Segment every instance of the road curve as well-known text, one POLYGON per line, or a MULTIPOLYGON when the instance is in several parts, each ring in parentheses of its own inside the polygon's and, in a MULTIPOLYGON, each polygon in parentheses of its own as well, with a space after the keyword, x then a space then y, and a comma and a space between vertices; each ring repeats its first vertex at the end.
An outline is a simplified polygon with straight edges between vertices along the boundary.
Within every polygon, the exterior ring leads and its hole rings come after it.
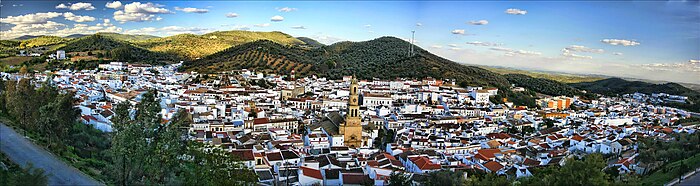
POLYGON ((0 150, 12 161, 23 167, 27 166, 28 163, 32 163, 34 167, 43 169, 48 178, 48 184, 51 185, 104 185, 103 184, 95 180, 73 167, 68 165, 49 152, 38 146, 25 138, 24 136, 17 133, 11 128, 0 122, 0 150))

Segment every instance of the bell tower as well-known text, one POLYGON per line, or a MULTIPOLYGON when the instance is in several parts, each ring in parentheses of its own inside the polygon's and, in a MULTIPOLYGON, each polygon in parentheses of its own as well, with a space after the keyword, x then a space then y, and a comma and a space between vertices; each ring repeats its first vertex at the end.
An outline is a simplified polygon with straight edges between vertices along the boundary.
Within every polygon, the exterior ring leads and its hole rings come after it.
POLYGON ((361 114, 359 108, 359 96, 358 92, 359 86, 355 77, 352 78, 350 86, 349 85, 350 90, 348 106, 348 110, 343 128, 342 132, 344 136, 345 145, 352 148, 357 148, 361 146, 362 138, 361 114))

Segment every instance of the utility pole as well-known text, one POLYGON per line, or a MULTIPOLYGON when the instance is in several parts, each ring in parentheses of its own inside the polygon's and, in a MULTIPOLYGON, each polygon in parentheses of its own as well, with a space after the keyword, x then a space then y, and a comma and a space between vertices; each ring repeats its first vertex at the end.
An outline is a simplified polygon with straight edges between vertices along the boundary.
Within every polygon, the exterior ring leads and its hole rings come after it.
POLYGON ((410 48, 409 57, 412 57, 414 55, 413 50, 414 42, 415 30, 410 31, 412 32, 412 35, 410 44, 410 48))

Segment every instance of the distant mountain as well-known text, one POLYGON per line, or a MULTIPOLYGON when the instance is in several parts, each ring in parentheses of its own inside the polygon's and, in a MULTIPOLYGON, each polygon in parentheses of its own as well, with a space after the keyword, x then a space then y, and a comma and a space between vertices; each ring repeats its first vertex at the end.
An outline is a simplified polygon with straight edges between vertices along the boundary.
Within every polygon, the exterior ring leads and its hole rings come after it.
POLYGON ((72 35, 65 36, 62 38, 73 39, 83 37, 88 35, 84 34, 70 34, 72 35))
POLYGON ((313 39, 306 37, 298 37, 296 38, 302 41, 307 45, 311 47, 321 47, 325 46, 325 45, 313 39))
POLYGON ((160 38, 161 37, 150 35, 135 35, 123 34, 107 32, 99 32, 101 33, 96 33, 96 35, 99 35, 112 38, 112 39, 128 41, 140 41, 144 40, 160 38))
POLYGON ((522 74, 536 78, 542 78, 556 81, 564 83, 571 83, 588 82, 600 80, 604 79, 609 77, 599 75, 579 74, 574 74, 557 72, 547 71, 543 71, 525 70, 506 67, 494 66, 490 66, 476 65, 478 66, 491 71, 501 74, 522 74))
POLYGON ((25 40, 34 38, 39 37, 41 36, 26 35, 25 35, 18 37, 12 40, 25 40))
POLYGON ((215 53, 231 47, 259 40, 269 40, 284 45, 297 45, 305 43, 287 34, 280 32, 263 32, 241 31, 236 30, 234 31, 219 31, 201 35, 189 34, 182 34, 161 38, 150 39, 143 41, 134 42, 139 46, 154 51, 163 52, 178 55, 182 57, 192 59, 201 58, 215 53))
POLYGON ((686 109, 697 112, 700 112, 700 104, 697 103, 700 101, 700 93, 676 83, 668 83, 656 84, 639 81, 629 81, 619 78, 609 78, 603 80, 570 84, 574 87, 595 93, 612 96, 616 95, 627 94, 638 92, 647 94, 660 93, 665 93, 669 94, 687 96, 691 104, 683 104, 679 103, 667 104, 670 106, 686 109))
POLYGON ((553 80, 542 78, 537 78, 522 74, 508 74, 504 75, 508 80, 511 84, 515 84, 515 86, 518 86, 544 94, 556 96, 560 95, 573 96, 580 95, 584 95, 581 91, 566 84, 553 80))

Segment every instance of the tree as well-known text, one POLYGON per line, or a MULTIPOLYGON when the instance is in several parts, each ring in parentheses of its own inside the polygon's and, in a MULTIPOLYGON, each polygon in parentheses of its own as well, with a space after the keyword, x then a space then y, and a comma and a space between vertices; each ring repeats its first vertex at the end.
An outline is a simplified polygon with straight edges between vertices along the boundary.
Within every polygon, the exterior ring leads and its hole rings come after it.
POLYGON ((24 65, 20 68, 19 72, 20 74, 25 75, 28 73, 28 69, 26 65, 24 65))
POLYGON ((25 185, 46 185, 48 184, 46 175, 44 174, 44 170, 36 168, 34 168, 30 162, 26 168, 13 167, 7 170, 0 169, 0 186, 25 185))
POLYGON ((469 179, 465 181, 463 185, 470 186, 480 186, 485 185, 500 186, 504 186, 511 185, 511 182, 505 177, 507 176, 501 176, 491 173, 484 175, 480 177, 476 175, 472 175, 469 179))
POLYGON ((427 174, 427 178, 423 184, 427 185, 428 186, 455 186, 462 185, 465 181, 464 177, 464 173, 460 171, 442 170, 439 171, 431 172, 427 174))
POLYGON ((34 123, 35 121, 37 112, 35 112, 38 105, 36 103, 34 86, 29 79, 23 78, 15 85, 14 83, 8 83, 7 92, 7 98, 8 110, 10 111, 10 115, 17 120, 20 127, 26 130, 31 130, 35 129, 34 123))
POLYGON ((389 186, 410 186, 412 182, 409 176, 406 175, 402 173, 398 172, 394 171, 396 172, 392 172, 389 178, 388 183, 389 181, 389 186))
POLYGON ((583 161, 578 160, 569 159, 564 166, 562 166, 557 175, 558 181, 554 184, 559 185, 604 185, 608 183, 605 177, 605 173, 601 170, 607 165, 603 159, 601 154, 589 154, 583 161))

